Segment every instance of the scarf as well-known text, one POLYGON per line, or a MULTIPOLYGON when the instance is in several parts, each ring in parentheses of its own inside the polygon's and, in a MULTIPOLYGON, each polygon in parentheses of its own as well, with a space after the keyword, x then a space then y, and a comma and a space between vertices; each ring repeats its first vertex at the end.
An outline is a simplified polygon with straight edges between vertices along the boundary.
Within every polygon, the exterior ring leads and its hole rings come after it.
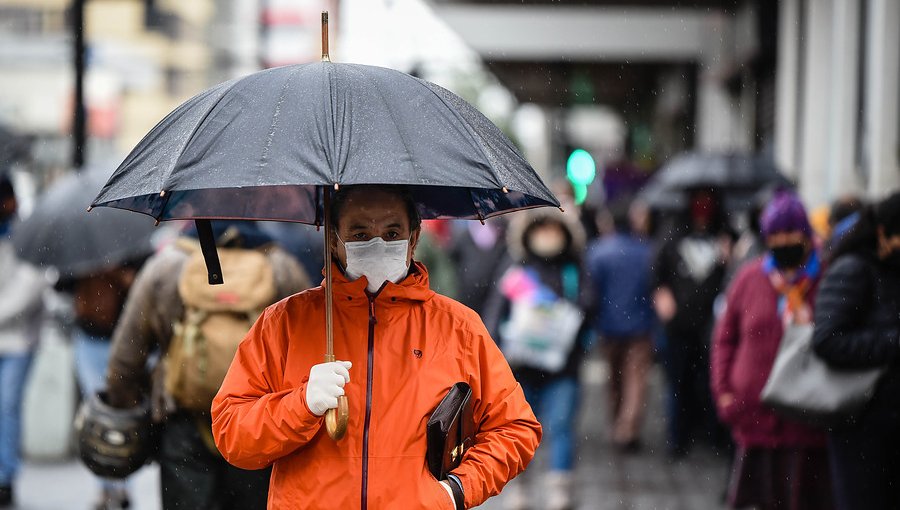
POLYGON ((806 298, 808 292, 818 278, 821 270, 821 265, 817 251, 813 249, 804 264, 797 270, 795 274, 789 281, 785 276, 776 266, 771 253, 767 253, 764 258, 762 267, 773 287, 779 294, 778 312, 786 322, 790 322, 796 314, 807 307, 806 298))

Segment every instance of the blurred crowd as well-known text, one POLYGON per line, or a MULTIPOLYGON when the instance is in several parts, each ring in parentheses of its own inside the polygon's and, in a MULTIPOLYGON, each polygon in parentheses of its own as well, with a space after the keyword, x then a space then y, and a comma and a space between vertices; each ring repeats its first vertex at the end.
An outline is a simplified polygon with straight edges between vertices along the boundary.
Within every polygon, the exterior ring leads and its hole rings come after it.
MULTIPOLYGON (((676 462, 696 448, 711 448, 733 460, 725 499, 732 508, 789 509, 900 508, 900 444, 894 432, 900 427, 900 318, 900 194, 872 203, 860 197, 843 197, 829 207, 808 211, 792 190, 776 188, 762 189, 740 208, 729 206, 728 190, 705 186, 686 188, 683 207, 661 211, 641 199, 642 182, 625 183, 609 173, 603 200, 577 204, 567 180, 554 186, 563 210, 539 209, 481 222, 425 221, 415 257, 427 266, 432 289, 476 310, 505 355, 544 429, 542 473, 530 469, 507 487, 504 502, 511 509, 529 507, 532 490, 541 490, 549 510, 574 508, 575 426, 581 407, 581 370, 591 351, 597 348, 608 366, 606 438, 623 455, 642 451, 649 373, 657 363, 665 375, 666 454, 676 462), (814 325, 813 347, 828 364, 850 370, 881 366, 885 370, 867 407, 839 426, 817 427, 778 413, 759 399, 785 333, 796 325, 814 325)), ((0 182, 0 451, 0 506, 11 504, 19 460, 18 445, 23 384, 37 344, 43 295, 51 284, 71 302, 70 326, 82 399, 89 400, 105 389, 110 406, 128 407, 150 397, 155 419, 167 423, 158 455, 169 508, 193 494, 200 509, 205 498, 221 498, 221 508, 231 508, 239 494, 215 489, 219 483, 265 494, 265 475, 254 480, 232 471, 209 443, 207 416, 172 398, 172 384, 157 362, 184 340, 190 311, 250 313, 286 295, 319 283, 322 264, 322 238, 312 227, 283 224, 219 224, 214 231, 218 245, 225 250, 263 250, 270 261, 240 259, 247 272, 276 275, 270 289, 243 308, 236 305, 262 283, 236 289, 234 307, 207 307, 181 276, 199 256, 183 242, 199 235, 185 226, 127 256, 104 258, 91 267, 61 273, 50 283, 15 251, 16 196, 10 178, 0 182)), ((98 509, 128 507, 129 484, 114 472, 98 481, 98 509)))

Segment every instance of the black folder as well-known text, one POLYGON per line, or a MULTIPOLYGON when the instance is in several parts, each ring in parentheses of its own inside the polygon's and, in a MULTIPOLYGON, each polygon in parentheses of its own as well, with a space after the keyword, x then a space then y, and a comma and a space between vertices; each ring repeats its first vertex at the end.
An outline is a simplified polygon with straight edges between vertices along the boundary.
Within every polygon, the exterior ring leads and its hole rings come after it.
POLYGON ((426 458, 429 469, 437 480, 443 480, 447 478, 447 474, 459 465, 465 451, 474 444, 475 428, 473 416, 471 397, 471 389, 467 383, 459 382, 454 384, 432 414, 426 425, 427 447, 426 458))

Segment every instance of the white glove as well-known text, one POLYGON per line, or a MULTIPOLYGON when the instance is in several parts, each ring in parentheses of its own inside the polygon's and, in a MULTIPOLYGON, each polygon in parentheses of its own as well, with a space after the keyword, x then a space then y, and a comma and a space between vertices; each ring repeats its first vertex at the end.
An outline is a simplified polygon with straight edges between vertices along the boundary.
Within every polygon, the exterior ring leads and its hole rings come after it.
POLYGON ((314 365, 311 369, 306 390, 306 403, 311 412, 317 416, 322 416, 330 409, 336 408, 338 404, 338 397, 344 395, 344 385, 350 381, 349 369, 352 367, 352 363, 347 361, 338 361, 314 365))

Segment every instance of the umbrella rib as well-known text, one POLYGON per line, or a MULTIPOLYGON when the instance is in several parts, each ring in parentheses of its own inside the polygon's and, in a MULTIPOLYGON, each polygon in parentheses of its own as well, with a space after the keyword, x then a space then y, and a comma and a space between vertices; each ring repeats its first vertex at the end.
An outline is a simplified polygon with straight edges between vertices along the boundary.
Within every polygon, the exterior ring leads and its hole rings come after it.
MULTIPOLYGON (((178 167, 181 159, 185 151, 197 134, 201 127, 227 95, 235 88, 237 84, 241 82, 241 79, 234 79, 227 87, 223 87, 223 92, 215 101, 211 107, 204 113, 202 117, 193 127, 190 134, 181 147, 172 166, 172 172, 178 167)), ((168 191, 165 182, 161 191, 168 191)), ((171 170, 166 180, 167 182, 172 175, 171 170)), ((159 216, 162 217, 162 210, 159 216)), ((166 206, 168 201, 167 199, 166 206)))
POLYGON ((425 84, 424 80, 414 78, 420 86, 422 86, 440 100, 445 106, 459 121, 459 123, 465 127, 466 131, 478 147, 499 184, 498 187, 504 187, 506 183, 503 182, 499 174, 491 163, 491 159, 487 154, 484 143, 482 142, 481 137, 477 135, 466 120, 460 114, 455 108, 448 104, 446 100, 425 84))

